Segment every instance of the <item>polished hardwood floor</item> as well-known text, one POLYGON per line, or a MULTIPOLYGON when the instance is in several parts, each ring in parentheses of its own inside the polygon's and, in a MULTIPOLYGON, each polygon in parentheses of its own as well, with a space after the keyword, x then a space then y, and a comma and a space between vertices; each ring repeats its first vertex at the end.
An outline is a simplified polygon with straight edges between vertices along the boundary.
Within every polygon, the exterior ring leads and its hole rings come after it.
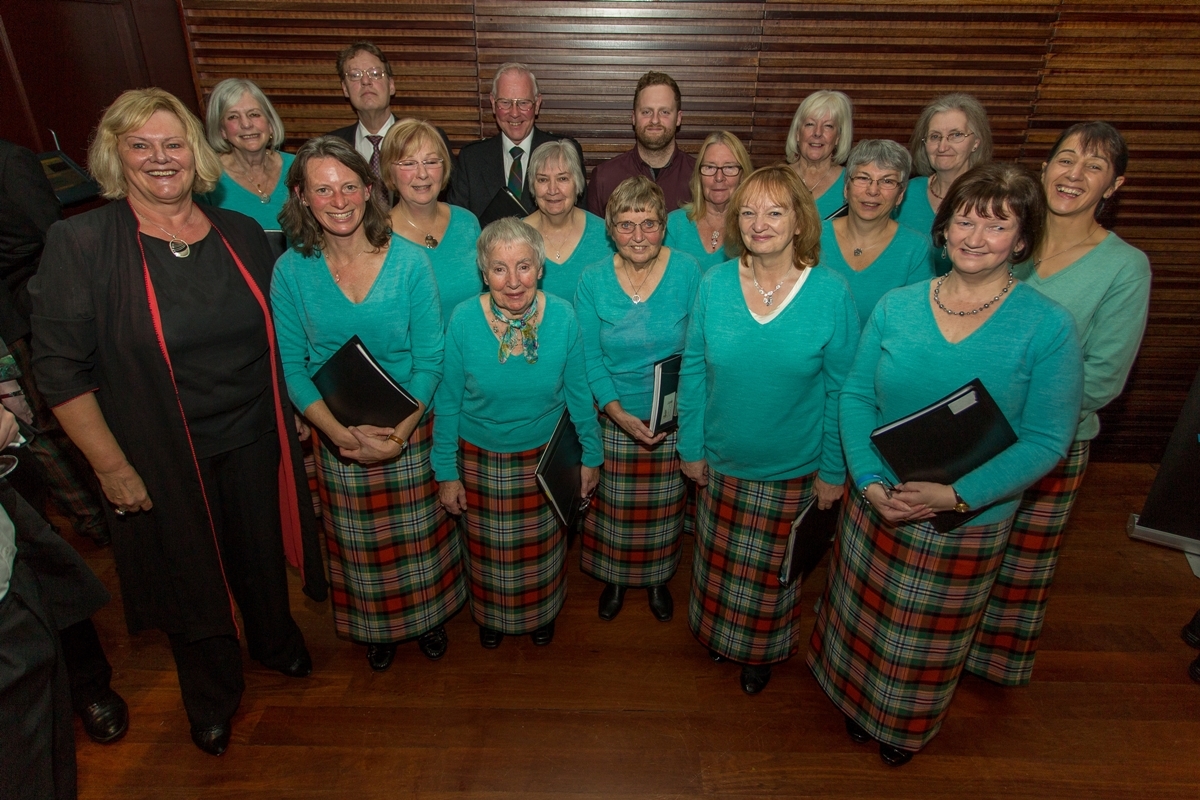
MULTIPOLYGON (((497 651, 484 651, 466 611, 449 623, 450 650, 438 664, 427 661, 413 644, 402 646, 389 672, 372 674, 363 649, 335 638, 329 608, 304 599, 293 581, 293 609, 314 657, 316 671, 308 679, 289 679, 246 661, 247 688, 228 753, 215 759, 192 746, 166 639, 154 633, 130 637, 124 630, 118 598, 96 617, 115 672, 114 686, 129 700, 133 722, 124 741, 103 747, 87 741, 77 723, 80 798, 108 798, 696 798, 832 797, 841 798, 1200 798, 1200 687, 1188 680, 1185 667, 1196 654, 1180 641, 1179 630, 1200 604, 1200 585, 1179 552, 1127 539, 1125 517, 1139 511, 1155 471, 1147 465, 1094 464, 1089 471, 1060 566, 1033 682, 1027 688, 1005 689, 965 676, 940 735, 905 768, 883 766, 874 747, 851 743, 836 712, 798 656, 779 668, 763 694, 747 698, 737 685, 737 666, 712 663, 687 630, 686 601, 691 545, 671 586, 677 602, 676 618, 666 625, 652 619, 642 592, 630 592, 621 616, 606 624, 595 615, 600 585, 578 571, 578 544, 572 549, 568 599, 551 646, 535 649, 527 637, 506 639, 497 651)), ((95 571, 118 594, 110 551, 79 544, 95 571)), ((826 575, 822 565, 805 586, 806 603, 817 599, 826 575)))

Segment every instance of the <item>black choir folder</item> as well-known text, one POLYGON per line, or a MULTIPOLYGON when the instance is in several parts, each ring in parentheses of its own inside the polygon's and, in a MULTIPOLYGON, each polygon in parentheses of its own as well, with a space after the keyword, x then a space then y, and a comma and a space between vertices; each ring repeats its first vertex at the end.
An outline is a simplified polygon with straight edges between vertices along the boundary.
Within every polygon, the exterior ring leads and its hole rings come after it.
MULTIPOLYGON (((948 485, 990 460, 1016 442, 1017 437, 1007 420, 980 380, 977 378, 931 405, 873 431, 870 439, 901 482, 926 481, 948 485)), ((932 520, 938 532, 946 532, 962 525, 984 509, 972 509, 966 513, 941 512, 932 520)))
POLYGON ((313 381, 330 411, 340 424, 345 426, 358 425, 371 425, 381 427, 392 427, 408 417, 419 408, 419 403, 414 397, 392 379, 371 354, 356 334, 340 348, 313 376, 313 381))
POLYGON ((678 427, 677 392, 682 355, 676 354, 654 363, 654 385, 649 427, 650 435, 654 436, 661 432, 671 431, 678 427))
POLYGON ((551 437, 538 462, 535 473, 539 485, 549 501, 554 512, 562 524, 570 531, 581 510, 583 499, 581 495, 582 481, 580 470, 583 452, 574 425, 570 420, 568 411, 564 409, 551 437))

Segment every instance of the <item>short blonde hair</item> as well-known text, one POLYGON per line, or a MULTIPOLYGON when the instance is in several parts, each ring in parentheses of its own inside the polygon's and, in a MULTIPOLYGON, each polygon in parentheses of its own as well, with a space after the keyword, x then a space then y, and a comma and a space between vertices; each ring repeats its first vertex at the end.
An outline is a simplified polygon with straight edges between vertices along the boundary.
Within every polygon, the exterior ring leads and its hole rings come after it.
POLYGON ((851 149, 853 136, 852 103, 849 97, 841 91, 819 90, 806 97, 800 104, 794 115, 785 145, 785 155, 788 163, 794 163, 799 157, 797 138, 805 119, 812 117, 819 118, 825 116, 831 117, 838 129, 838 143, 831 162, 840 165, 844 163, 851 149))
POLYGON ((726 215, 725 239, 727 252, 739 257, 745 252, 739 221, 740 217, 739 209, 751 199, 761 196, 766 196, 793 210, 796 214, 799 231, 793 238, 793 265, 801 269, 819 264, 822 223, 811 194, 794 170, 784 164, 758 169, 741 183, 731 199, 731 213, 726 215))
POLYGON ((444 190, 449 183, 452 166, 452 160, 445 143, 435 127, 427 121, 411 118, 399 120, 389 129, 382 144, 380 153, 384 184, 392 192, 398 191, 391 169, 393 162, 402 160, 405 155, 423 144, 432 146, 436 150, 444 165, 443 176, 438 192, 444 190))
POLYGON ((610 196, 605 211, 605 221, 608 234, 613 238, 617 217, 622 214, 633 212, 643 212, 654 213, 659 221, 665 225, 667 216, 663 190, 647 177, 639 175, 625 179, 619 184, 610 196))
POLYGON ((228 78, 215 85, 209 96, 205 122, 208 142, 218 154, 230 153, 234 146, 221 135, 223 119, 229 108, 240 99, 243 94, 249 94, 259 106, 267 120, 270 132, 269 148, 277 150, 281 149, 285 135, 284 125, 279 115, 269 100, 258 86, 252 81, 241 78, 228 78))
POLYGON ((156 87, 129 90, 121 94, 104 112, 88 149, 88 171, 101 187, 103 197, 111 200, 124 198, 129 191, 119 150, 120 137, 145 125, 155 111, 166 111, 177 117, 184 128, 186 140, 193 154, 195 175, 191 189, 193 193, 202 194, 212 191, 220 177, 222 168, 218 157, 206 140, 203 126, 191 111, 174 95, 156 87))
POLYGON ((709 147, 715 144, 723 144, 729 148, 742 169, 742 173, 738 177, 739 182, 753 171, 752 161, 745 147, 736 135, 728 131, 716 131, 708 135, 697 152, 693 172, 689 182, 689 189, 693 201, 681 205, 688 219, 695 222, 704 217, 707 210, 702 190, 700 167, 709 147))

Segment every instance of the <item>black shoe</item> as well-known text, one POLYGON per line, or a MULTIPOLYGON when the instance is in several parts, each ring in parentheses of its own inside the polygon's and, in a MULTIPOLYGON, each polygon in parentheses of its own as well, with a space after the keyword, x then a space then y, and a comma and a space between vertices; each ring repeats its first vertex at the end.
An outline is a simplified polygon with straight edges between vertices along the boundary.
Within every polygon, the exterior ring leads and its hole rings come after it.
POLYGON ((498 648, 504 636, 503 632, 485 628, 481 626, 479 630, 479 634, 480 644, 486 649, 493 649, 498 648))
POLYGON ((1184 641, 1190 646, 1194 648, 1200 649, 1200 611, 1197 611, 1190 622, 1182 628, 1181 635, 1184 641))
POLYGON ((881 742, 879 748, 880 756, 884 763, 893 767, 898 767, 908 763, 915 754, 914 751, 910 751, 898 748, 892 746, 881 742))
POLYGON ((871 738, 868 732, 860 725, 848 716, 845 716, 845 725, 847 733, 854 742, 858 744, 864 744, 870 742, 871 738))
POLYGON ((546 646, 552 642, 555 630, 555 623, 552 619, 550 622, 532 632, 531 637, 532 643, 536 646, 546 646))
POLYGON ((418 641, 419 650, 429 659, 435 661, 443 657, 448 649, 448 638, 444 626, 441 625, 420 637, 418 641))
POLYGON ((1200 655, 1189 665, 1188 672, 1189 677, 1195 682, 1200 683, 1200 655))
POLYGON ((622 608, 627 587, 613 584, 606 584, 599 598, 599 617, 603 620, 610 621, 616 617, 622 608))
POLYGON ((394 658, 397 648, 395 643, 387 644, 369 644, 367 647, 367 659, 370 667, 373 671, 380 672, 387 670, 390 666, 394 658))
POLYGON ((75 710, 82 720, 84 730, 93 741, 102 744, 114 742, 123 737, 128 729, 128 706, 122 697, 109 687, 98 699, 75 710))
POLYGON ((310 655, 306 648, 292 662, 276 669, 287 677, 300 678, 310 676, 313 670, 313 663, 310 655))
POLYGON ((191 739, 199 749, 213 756, 220 756, 225 752, 229 744, 231 735, 231 725, 228 721, 211 727, 202 729, 191 728, 191 739))
POLYGON ((771 675, 771 665, 744 665, 741 670, 740 681, 741 687, 746 694, 755 695, 761 692, 769 682, 771 675))
POLYGON ((715 663, 722 663, 728 660, 722 655, 715 650, 710 648, 709 651, 709 656, 711 660, 715 663))
POLYGON ((671 620, 673 615, 673 599, 667 586, 663 585, 652 586, 647 588, 649 606, 656 619, 661 622, 667 622, 671 620))

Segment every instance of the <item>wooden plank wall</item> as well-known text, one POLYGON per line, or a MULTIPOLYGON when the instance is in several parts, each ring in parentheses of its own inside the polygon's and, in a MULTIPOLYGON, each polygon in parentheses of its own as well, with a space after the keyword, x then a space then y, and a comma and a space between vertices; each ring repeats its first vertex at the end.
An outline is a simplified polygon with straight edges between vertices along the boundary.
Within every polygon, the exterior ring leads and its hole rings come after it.
POLYGON ((387 52, 397 71, 396 108, 443 126, 456 146, 495 133, 487 98, 494 69, 506 60, 523 60, 537 72, 545 100, 539 125, 582 142, 589 166, 629 147, 632 86, 651 67, 673 74, 684 92, 683 147, 693 150, 709 131, 725 127, 741 136, 759 165, 779 160, 792 114, 801 99, 816 88, 841 88, 855 101, 855 138, 888 137, 905 143, 921 107, 938 94, 962 89, 978 96, 989 109, 998 159, 1018 159, 1036 168, 1059 130, 1079 119, 1106 118, 1118 124, 1130 141, 1132 162, 1114 221, 1117 232, 1149 254, 1155 271, 1150 328, 1128 390, 1102 417, 1104 430, 1092 453, 1097 460, 1158 460, 1200 361, 1200 8, 1196 3, 1150 5, 1081 0, 965 0, 954 3, 897 1, 600 2, 483 0, 457 2, 360 0, 180 0, 200 97, 225 76, 242 75, 258 81, 280 110, 289 131, 288 145, 353 121, 332 66, 337 49, 355 38, 370 38, 387 52))

